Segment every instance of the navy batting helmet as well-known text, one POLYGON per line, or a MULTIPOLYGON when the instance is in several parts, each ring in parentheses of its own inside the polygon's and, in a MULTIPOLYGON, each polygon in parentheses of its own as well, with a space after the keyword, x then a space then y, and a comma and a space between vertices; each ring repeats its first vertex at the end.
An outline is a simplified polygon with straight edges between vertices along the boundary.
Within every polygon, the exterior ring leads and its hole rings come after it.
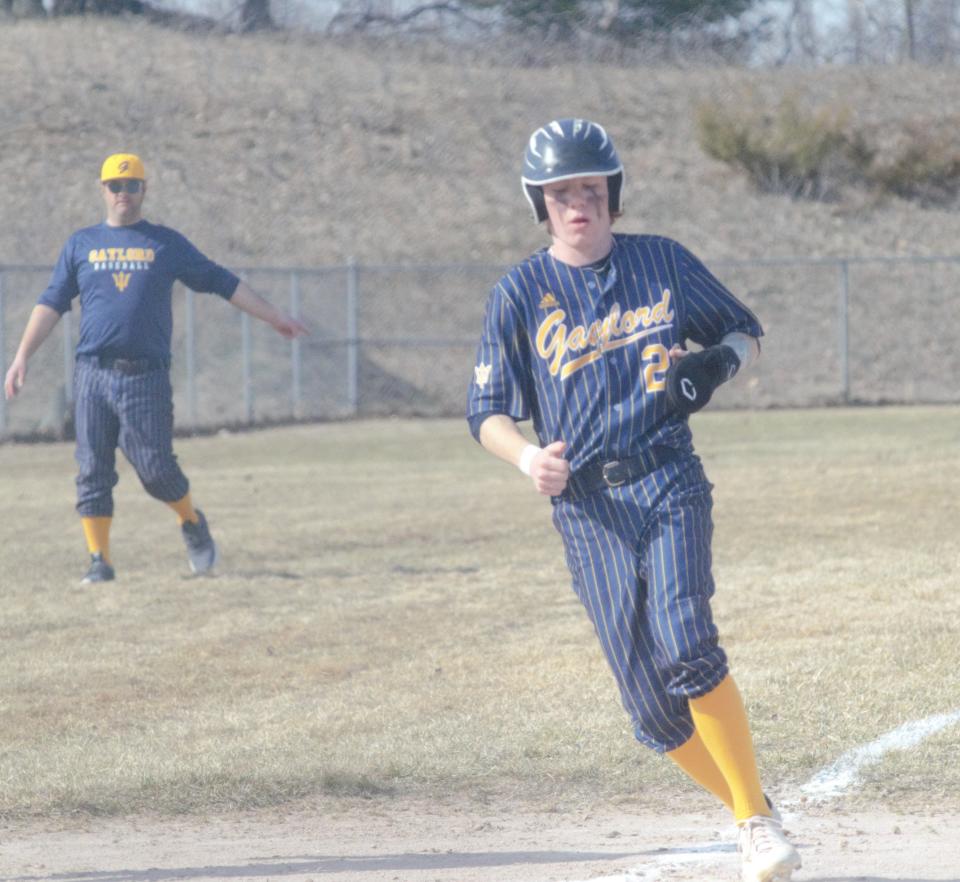
POLYGON ((604 176, 608 177, 609 209, 612 217, 622 211, 623 167, 611 140, 602 126, 584 119, 572 118, 555 120, 536 130, 530 137, 525 154, 521 179, 525 195, 532 208, 536 221, 541 222, 548 217, 542 189, 544 184, 581 177, 604 176))

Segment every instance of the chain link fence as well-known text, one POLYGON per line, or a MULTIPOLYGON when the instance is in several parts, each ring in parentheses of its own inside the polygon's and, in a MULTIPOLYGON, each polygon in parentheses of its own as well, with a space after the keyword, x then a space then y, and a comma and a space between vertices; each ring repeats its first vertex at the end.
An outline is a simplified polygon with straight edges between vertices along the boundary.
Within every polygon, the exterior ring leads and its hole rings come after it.
MULTIPOLYGON (((221 427, 367 416, 461 416, 488 293, 506 268, 492 265, 369 266, 350 263, 326 268, 250 268, 240 273, 261 295, 306 320, 312 335, 291 342, 214 296, 175 290, 172 378, 178 431, 210 431, 221 427)), ((751 371, 733 381, 710 406, 734 408, 797 407, 853 403, 960 403, 960 353, 954 343, 960 322, 955 297, 960 288, 960 255, 946 257, 793 259, 708 262, 708 266, 760 317, 764 327, 763 356, 751 371)), ((78 316, 68 313, 30 362, 28 384, 15 401, 0 400, 0 439, 64 434, 72 402, 71 382, 78 316)), ((50 267, 0 265, 0 364, 9 365, 30 312, 50 276, 50 267)))

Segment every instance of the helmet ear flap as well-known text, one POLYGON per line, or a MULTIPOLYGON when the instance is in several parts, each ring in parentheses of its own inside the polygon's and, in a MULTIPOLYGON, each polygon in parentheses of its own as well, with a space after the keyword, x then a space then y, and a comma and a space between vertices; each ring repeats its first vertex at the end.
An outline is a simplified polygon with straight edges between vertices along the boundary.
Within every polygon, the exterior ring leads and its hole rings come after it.
POLYGON ((622 214, 622 199, 624 175, 622 171, 607 177, 609 201, 609 211, 612 218, 622 214))
POLYGON ((530 204, 537 223, 546 220, 548 216, 542 187, 528 184, 524 184, 524 191, 528 201, 530 204))

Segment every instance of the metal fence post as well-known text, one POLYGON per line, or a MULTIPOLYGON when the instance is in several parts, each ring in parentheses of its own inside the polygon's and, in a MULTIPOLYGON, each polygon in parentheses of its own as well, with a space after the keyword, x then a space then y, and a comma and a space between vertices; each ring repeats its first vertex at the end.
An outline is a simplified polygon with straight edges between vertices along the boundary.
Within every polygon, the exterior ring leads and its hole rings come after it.
MULTIPOLYGON (((5 277, 3 272, 0 272, 0 369, 6 371, 7 367, 7 363, 5 343, 6 338, 5 317, 5 302, 4 283, 5 277)), ((0 436, 5 435, 7 428, 7 415, 6 398, 5 394, 0 394, 0 436)))
POLYGON ((359 347, 358 324, 359 272, 354 258, 350 256, 348 260, 347 271, 346 307, 347 365, 347 396, 348 412, 352 415, 357 415, 359 408, 359 347))
POLYGON ((73 353, 72 312, 66 311, 62 317, 64 383, 65 395, 65 400, 68 406, 73 403, 73 353))
POLYGON ((196 373, 196 333, 195 310, 195 292, 186 287, 185 292, 185 352, 187 415, 188 423, 192 429, 197 426, 196 373))
POLYGON ((252 373, 252 345, 251 320, 248 313, 242 312, 241 316, 242 350, 242 368, 244 403, 244 419, 247 424, 251 424, 253 420, 254 409, 253 402, 252 373))
MULTIPOLYGON (((303 417, 302 392, 302 353, 300 337, 294 337, 291 342, 291 373, 292 387, 291 391, 292 405, 292 415, 295 420, 303 417)), ((290 313, 293 318, 299 319, 301 314, 300 301, 300 281, 298 271, 292 270, 290 278, 290 313)))
POLYGON ((841 278, 839 312, 839 349, 841 376, 841 391, 843 404, 849 403, 850 399, 849 331, 849 262, 843 258, 840 262, 841 278))

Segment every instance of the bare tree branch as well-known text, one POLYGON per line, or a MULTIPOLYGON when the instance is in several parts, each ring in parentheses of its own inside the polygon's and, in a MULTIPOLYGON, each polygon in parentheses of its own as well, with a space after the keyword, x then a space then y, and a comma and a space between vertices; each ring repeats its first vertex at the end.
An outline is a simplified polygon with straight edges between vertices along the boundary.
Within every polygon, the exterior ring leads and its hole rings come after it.
POLYGON ((904 7, 906 30, 907 56, 909 60, 913 61, 916 57, 915 15, 914 10, 913 0, 904 0, 904 7))
POLYGON ((270 0, 243 0, 239 15, 239 30, 244 33, 259 30, 271 30, 276 27, 272 17, 270 7, 270 0))
POLYGON ((378 12, 370 9, 356 12, 341 11, 334 15, 327 27, 328 32, 335 31, 341 26, 353 31, 362 31, 374 25, 388 25, 392 27, 398 27, 411 24, 424 15, 431 13, 445 13, 456 17, 471 24, 482 25, 481 21, 470 16, 458 2, 443 2, 428 3, 413 8, 406 12, 398 15, 378 12))
POLYGON ((604 31, 608 31, 612 27, 620 13, 620 0, 604 0, 603 12, 597 26, 604 31))

